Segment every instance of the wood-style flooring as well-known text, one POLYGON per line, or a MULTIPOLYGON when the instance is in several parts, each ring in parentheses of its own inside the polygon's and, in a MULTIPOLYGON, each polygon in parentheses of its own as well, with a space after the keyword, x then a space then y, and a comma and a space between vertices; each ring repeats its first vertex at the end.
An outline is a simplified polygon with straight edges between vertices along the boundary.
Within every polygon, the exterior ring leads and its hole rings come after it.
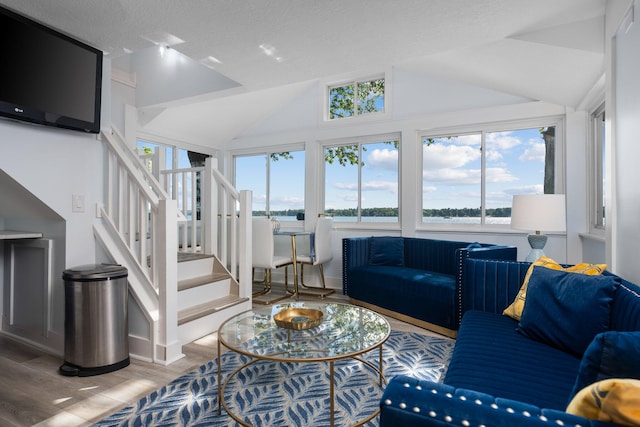
MULTIPOLYGON (((212 334, 183 347, 184 358, 167 366, 144 362, 132 359, 130 366, 111 373, 88 377, 65 377, 57 373, 63 361, 61 357, 48 354, 4 336, 0 335, 0 426, 87 426, 134 402, 178 377, 196 368, 217 356, 216 335, 212 334)), ((426 330, 389 318, 393 330, 406 331, 418 331, 423 334, 436 335, 426 330)), ((345 296, 332 294, 327 300, 345 301, 345 296)))

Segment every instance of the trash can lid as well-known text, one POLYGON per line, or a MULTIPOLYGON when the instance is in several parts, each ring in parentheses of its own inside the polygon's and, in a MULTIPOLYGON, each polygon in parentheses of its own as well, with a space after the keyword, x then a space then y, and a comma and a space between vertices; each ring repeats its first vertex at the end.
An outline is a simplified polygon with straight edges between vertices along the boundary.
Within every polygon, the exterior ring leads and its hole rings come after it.
POLYGON ((68 269, 63 272, 63 279, 86 281, 107 280, 125 277, 129 274, 126 268, 118 264, 108 264, 104 263, 102 264, 92 264, 75 267, 68 269))

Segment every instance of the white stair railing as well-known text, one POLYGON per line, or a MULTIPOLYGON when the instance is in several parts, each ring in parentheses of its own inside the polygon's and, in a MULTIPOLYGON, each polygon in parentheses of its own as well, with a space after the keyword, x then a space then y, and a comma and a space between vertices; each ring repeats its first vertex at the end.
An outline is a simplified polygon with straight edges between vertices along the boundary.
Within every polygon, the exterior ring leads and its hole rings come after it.
POLYGON ((163 188, 178 205, 178 209, 186 219, 179 224, 178 239, 180 252, 203 252, 203 248, 201 234, 201 210, 197 203, 200 195, 202 184, 198 186, 202 181, 202 177, 205 169, 204 167, 195 167, 191 168, 185 168, 159 171, 160 178, 160 182, 163 188))
MULTIPOLYGON (((216 158, 206 158, 204 167, 186 168, 160 171, 161 181, 164 190, 177 202, 179 209, 187 220, 179 225, 178 239, 181 252, 201 252, 215 255, 228 269, 237 281, 241 282, 239 269, 241 248, 240 223, 239 218, 246 217, 251 218, 251 193, 248 199, 243 199, 240 194, 218 169, 216 158), (199 199, 200 205, 196 204, 199 199)), ((246 248, 250 249, 250 243, 246 242, 246 248)))
POLYGON ((122 134, 114 129, 113 133, 101 132, 107 149, 106 162, 106 187, 105 204, 98 209, 109 234, 117 236, 126 249, 117 254, 119 258, 123 258, 127 265, 136 269, 135 274, 130 274, 130 279, 131 290, 154 323, 153 328, 154 360, 163 363, 181 357, 181 346, 178 341, 177 324, 177 309, 174 304, 177 299, 177 223, 180 216, 175 203, 165 192, 154 177, 137 158, 135 152, 128 147, 122 134), (131 280, 133 278, 145 278, 142 280, 131 280))
POLYGON ((214 159, 207 159, 204 167, 155 172, 167 186, 163 187, 129 146, 120 132, 114 129, 112 133, 102 132, 106 148, 106 189, 105 204, 99 207, 99 213, 109 234, 118 238, 118 257, 136 271, 129 275, 132 291, 153 324, 154 361, 167 364, 181 356, 181 344, 178 339, 177 322, 177 253, 179 248, 216 255, 239 284, 239 298, 251 298, 251 191, 238 192, 218 170, 214 159), (197 180, 200 180, 200 220, 197 214, 197 180), (178 234, 179 226, 181 230, 180 245, 178 234))

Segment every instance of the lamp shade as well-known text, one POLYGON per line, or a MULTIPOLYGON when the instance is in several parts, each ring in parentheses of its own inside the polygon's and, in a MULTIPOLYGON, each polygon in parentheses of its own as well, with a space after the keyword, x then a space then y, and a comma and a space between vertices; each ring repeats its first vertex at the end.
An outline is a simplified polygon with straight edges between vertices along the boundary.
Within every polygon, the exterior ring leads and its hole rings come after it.
POLYGON ((511 227, 517 229, 550 232, 562 232, 566 231, 566 215, 565 194, 537 194, 535 195, 517 195, 513 196, 513 200, 511 214, 511 227))

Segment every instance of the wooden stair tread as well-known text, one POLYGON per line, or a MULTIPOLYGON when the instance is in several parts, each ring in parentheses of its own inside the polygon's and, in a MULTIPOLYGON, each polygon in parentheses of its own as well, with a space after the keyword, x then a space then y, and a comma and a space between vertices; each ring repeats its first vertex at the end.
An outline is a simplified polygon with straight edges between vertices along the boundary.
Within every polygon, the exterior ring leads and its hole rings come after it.
POLYGON ((185 309, 178 312, 178 324, 179 326, 189 322, 223 310, 232 306, 248 301, 250 298, 235 296, 237 295, 231 295, 185 309))
POLYGON ((178 291, 181 291, 197 287, 203 285, 228 279, 231 277, 228 274, 220 272, 215 272, 208 275, 191 278, 178 281, 178 291))
POLYGON ((178 252, 177 255, 177 259, 179 263, 208 258, 214 258, 214 255, 208 254, 197 253, 183 252, 178 252))

